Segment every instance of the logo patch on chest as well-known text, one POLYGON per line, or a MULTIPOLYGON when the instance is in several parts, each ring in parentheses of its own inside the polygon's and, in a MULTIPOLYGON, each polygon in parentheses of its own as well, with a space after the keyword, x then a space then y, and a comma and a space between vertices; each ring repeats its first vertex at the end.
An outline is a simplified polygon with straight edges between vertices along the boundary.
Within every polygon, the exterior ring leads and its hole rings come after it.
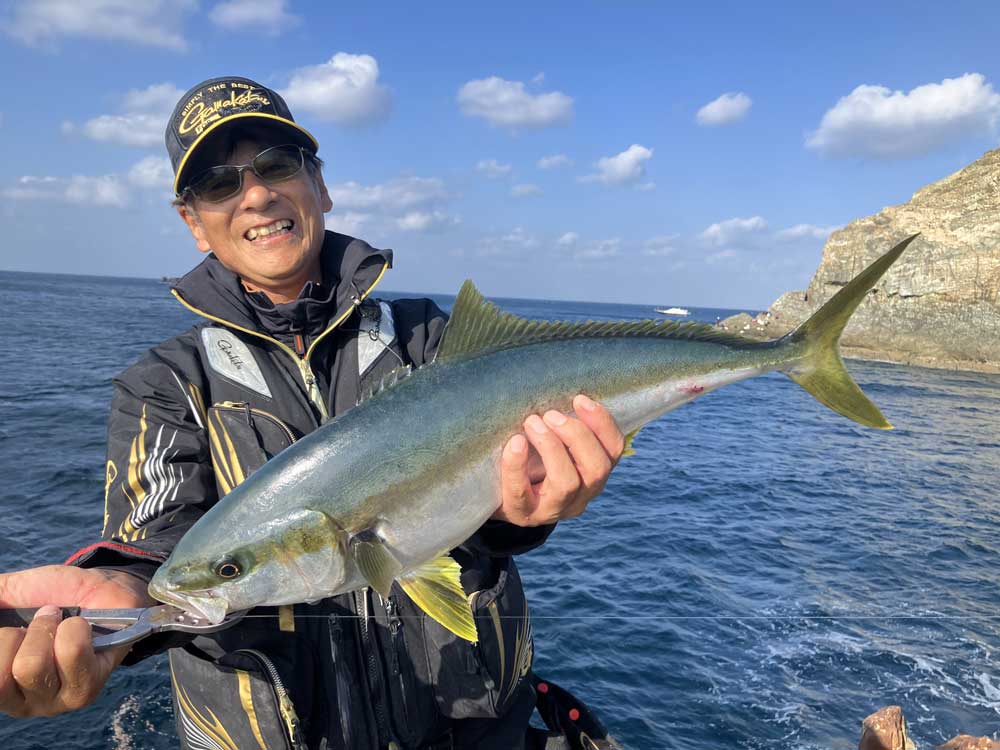
POLYGON ((358 364, 359 376, 363 376, 385 350, 389 348, 396 337, 391 305, 384 301, 379 301, 379 308, 374 315, 363 313, 359 325, 358 340, 358 364))
POLYGON ((202 328, 201 335, 209 363, 213 370, 231 380, 269 398, 271 393, 260 368, 246 344, 227 329, 212 327, 202 328))

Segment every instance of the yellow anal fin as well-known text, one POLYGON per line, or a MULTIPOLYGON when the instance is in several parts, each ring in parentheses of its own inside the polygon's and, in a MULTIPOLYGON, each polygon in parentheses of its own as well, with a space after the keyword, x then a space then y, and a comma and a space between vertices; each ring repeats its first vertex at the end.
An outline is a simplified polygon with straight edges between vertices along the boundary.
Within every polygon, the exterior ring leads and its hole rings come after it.
POLYGON ((636 451, 633 446, 633 441, 642 428, 642 426, 625 435, 624 444, 624 448, 621 456, 622 458, 635 455, 636 451))
POLYGON ((459 637, 474 643, 478 640, 477 630, 471 607, 460 581, 460 567, 449 555, 443 555, 402 576, 398 580, 405 592, 428 616, 459 637))

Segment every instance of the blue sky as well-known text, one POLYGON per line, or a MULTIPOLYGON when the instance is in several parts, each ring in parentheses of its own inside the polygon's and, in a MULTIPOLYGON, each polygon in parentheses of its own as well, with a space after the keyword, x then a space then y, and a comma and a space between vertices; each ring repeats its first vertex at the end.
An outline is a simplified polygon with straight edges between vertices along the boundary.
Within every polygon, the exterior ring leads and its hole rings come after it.
POLYGON ((1000 145, 1000 59, 995 53, 1000 6, 994 3, 656 3, 652 2, 344 3, 277 0, 8 0, 0 3, 0 59, 6 91, 0 102, 0 204, 8 228, 0 256, 2 269, 151 277, 182 274, 201 258, 169 204, 170 175, 161 137, 167 115, 182 92, 206 77, 242 74, 285 94, 297 119, 318 137, 334 203, 327 225, 396 251, 395 269, 384 285, 391 290, 452 293, 469 277, 488 295, 679 305, 764 308, 783 291, 805 288, 831 230, 895 204, 1000 145))

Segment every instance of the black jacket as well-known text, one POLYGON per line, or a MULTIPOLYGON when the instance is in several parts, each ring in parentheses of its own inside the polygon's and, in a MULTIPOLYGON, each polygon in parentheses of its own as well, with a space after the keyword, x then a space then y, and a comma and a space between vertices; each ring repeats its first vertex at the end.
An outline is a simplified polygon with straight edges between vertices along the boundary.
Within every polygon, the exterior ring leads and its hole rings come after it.
MULTIPOLYGON (((70 564, 121 568, 148 580, 186 530, 214 503, 274 455, 325 421, 356 405, 364 390, 403 364, 419 367, 432 359, 447 318, 430 300, 379 301, 369 296, 391 264, 391 251, 376 250, 360 240, 328 232, 323 247, 324 286, 304 289, 305 300, 286 310, 244 290, 239 279, 211 255, 172 290, 181 303, 208 320, 156 347, 116 379, 109 428, 102 541, 75 553, 70 564)), ((178 637, 140 642, 130 657, 133 661, 169 646, 178 731, 184 748, 281 748, 370 749, 388 747, 518 748, 535 699, 528 675, 532 659, 532 636, 526 601, 511 556, 542 543, 552 528, 525 529, 490 521, 453 555, 463 568, 462 583, 473 598, 480 640, 474 645, 455 637, 425 617, 397 586, 387 601, 368 589, 310 604, 261 609, 228 631, 186 642, 178 637)))

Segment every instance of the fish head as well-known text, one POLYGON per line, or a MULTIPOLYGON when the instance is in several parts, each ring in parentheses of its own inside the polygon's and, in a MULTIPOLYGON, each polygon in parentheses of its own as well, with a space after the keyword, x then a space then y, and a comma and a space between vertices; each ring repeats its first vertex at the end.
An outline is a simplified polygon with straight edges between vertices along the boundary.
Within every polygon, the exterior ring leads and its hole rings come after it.
POLYGON ((238 527, 219 522, 206 514, 180 540, 167 560, 158 570, 149 584, 149 594, 160 601, 179 607, 213 623, 221 622, 227 613, 262 606, 275 606, 317 600, 331 595, 346 578, 346 532, 325 513, 309 510, 299 510, 238 527))

